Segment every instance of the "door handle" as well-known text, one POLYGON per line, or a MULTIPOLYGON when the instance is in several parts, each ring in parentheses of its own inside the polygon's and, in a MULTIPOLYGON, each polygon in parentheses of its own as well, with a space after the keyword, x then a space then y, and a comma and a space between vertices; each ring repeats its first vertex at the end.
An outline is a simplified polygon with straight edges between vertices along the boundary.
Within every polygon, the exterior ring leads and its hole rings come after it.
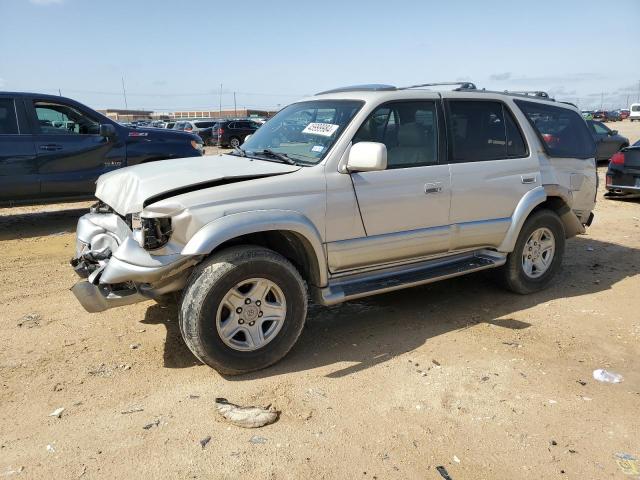
POLYGON ((434 183, 426 183, 424 187, 425 194, 429 194, 440 193, 442 190, 442 184, 438 182, 434 183))
POLYGON ((521 178, 521 183, 524 184, 532 184, 537 182, 537 177, 536 175, 530 176, 526 176, 522 175, 521 178))
POLYGON ((62 145, 54 144, 47 144, 43 145, 40 145, 39 149, 40 148, 42 150, 49 151, 53 151, 62 150, 62 145))

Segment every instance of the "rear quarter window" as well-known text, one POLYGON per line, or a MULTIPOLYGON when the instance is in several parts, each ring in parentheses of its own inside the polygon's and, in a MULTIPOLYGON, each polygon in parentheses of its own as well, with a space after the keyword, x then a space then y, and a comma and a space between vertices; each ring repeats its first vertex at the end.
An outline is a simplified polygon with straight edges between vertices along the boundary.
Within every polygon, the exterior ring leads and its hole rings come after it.
POLYGON ((596 145, 584 119, 576 112, 566 108, 534 102, 515 100, 516 105, 521 109, 536 132, 542 143, 547 154, 551 157, 576 158, 588 159, 594 157, 596 145))

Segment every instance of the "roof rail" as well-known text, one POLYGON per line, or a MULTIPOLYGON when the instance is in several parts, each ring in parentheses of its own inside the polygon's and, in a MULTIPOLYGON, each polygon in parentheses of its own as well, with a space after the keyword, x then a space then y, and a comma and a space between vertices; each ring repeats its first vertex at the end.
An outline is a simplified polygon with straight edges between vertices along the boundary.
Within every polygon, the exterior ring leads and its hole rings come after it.
POLYGON ((390 91, 398 89, 395 86, 383 84, 365 84, 361 85, 356 85, 336 88, 325 91, 319 92, 314 95, 321 95, 325 94, 345 92, 362 91, 390 91))
POLYGON ((425 87, 455 85, 460 87, 454 90, 475 90, 477 89, 474 83, 470 82, 437 82, 433 83, 428 83, 415 85, 404 87, 399 87, 398 90, 402 90, 409 89, 425 87))
POLYGON ((504 93, 507 94, 513 94, 529 96, 534 96, 542 98, 548 99, 552 98, 546 92, 542 91, 511 91, 505 90, 504 93))

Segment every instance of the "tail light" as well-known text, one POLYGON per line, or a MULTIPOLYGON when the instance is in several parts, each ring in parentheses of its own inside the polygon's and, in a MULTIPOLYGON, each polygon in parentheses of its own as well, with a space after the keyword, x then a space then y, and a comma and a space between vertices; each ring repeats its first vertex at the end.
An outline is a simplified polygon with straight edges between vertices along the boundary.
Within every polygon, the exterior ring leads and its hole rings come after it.
POLYGON ((610 164, 617 165, 624 165, 625 161, 625 157, 623 152, 616 152, 610 159, 610 164))
POLYGON ((224 133, 224 129, 222 128, 218 128, 216 133, 218 134, 216 135, 223 135, 224 133))
POLYGON ((606 184, 606 186, 610 186, 614 183, 613 182, 612 176, 608 175, 607 174, 605 178, 606 184))
POLYGON ((559 139, 557 136, 550 134, 543 134, 542 137, 546 144, 550 146, 554 146, 559 143, 559 139))

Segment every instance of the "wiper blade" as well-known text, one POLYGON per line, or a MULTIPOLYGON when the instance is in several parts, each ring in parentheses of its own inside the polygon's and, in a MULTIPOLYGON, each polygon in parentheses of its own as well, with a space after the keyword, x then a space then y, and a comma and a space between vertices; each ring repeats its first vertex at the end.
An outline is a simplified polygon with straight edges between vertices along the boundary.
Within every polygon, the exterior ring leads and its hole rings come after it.
POLYGON ((236 154, 242 157, 246 157, 247 156, 246 152, 242 149, 238 147, 234 147, 233 151, 230 153, 235 154, 236 154))
POLYGON ((285 163, 292 165, 296 165, 296 162, 286 154, 282 153, 274 152, 273 150, 269 149, 263 149, 262 154, 278 159, 284 162, 285 163))

